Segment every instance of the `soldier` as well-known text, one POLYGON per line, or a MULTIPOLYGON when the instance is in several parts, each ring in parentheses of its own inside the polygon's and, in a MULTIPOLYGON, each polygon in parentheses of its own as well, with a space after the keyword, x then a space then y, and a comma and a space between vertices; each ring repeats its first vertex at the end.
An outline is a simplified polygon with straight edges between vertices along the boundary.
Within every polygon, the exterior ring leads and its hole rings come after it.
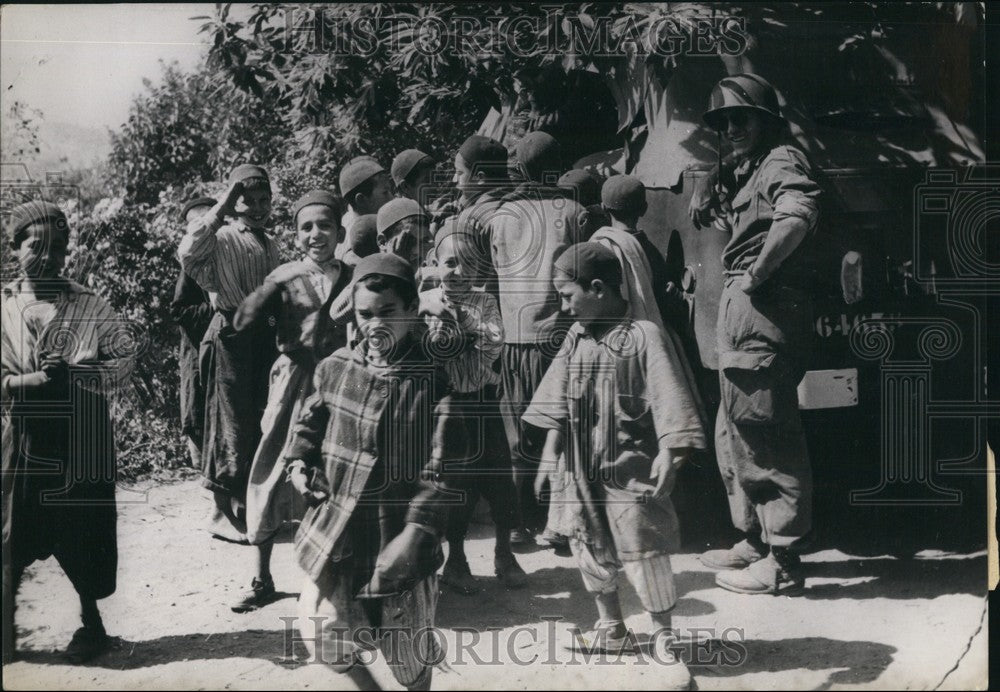
MULTIPOLYGON (((728 494, 732 519, 745 538, 728 550, 707 551, 700 559, 707 566, 725 570, 715 576, 718 586, 740 593, 786 593, 804 586, 798 553, 811 530, 812 486, 810 465, 797 403, 797 385, 804 372, 804 354, 810 334, 811 314, 806 254, 817 223, 819 190, 803 151, 785 141, 786 122, 779 112, 777 95, 769 83, 755 74, 739 74, 722 79, 714 88, 704 120, 731 146, 736 165, 724 186, 716 186, 715 202, 722 207, 714 223, 732 236, 723 253, 725 284, 720 301, 717 327, 721 400, 716 429, 716 453, 728 494)), ((702 212, 692 204, 692 216, 702 212)))

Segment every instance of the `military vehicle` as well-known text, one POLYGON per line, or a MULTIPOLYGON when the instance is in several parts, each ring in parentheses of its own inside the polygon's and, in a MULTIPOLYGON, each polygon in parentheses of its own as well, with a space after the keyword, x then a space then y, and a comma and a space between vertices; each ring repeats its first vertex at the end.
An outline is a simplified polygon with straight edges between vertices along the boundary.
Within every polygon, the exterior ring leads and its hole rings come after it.
MULTIPOLYGON (((849 523, 862 535, 876 524, 896 526, 892 549, 905 554, 934 543, 932 538, 970 537, 973 543, 984 542, 986 421, 998 416, 996 394, 991 405, 985 386, 987 293, 997 291, 1000 260, 987 244, 996 241, 1000 172, 984 164, 983 7, 975 3, 900 4, 854 3, 811 5, 796 3, 748 7, 746 51, 734 55, 632 56, 564 76, 572 99, 547 117, 526 116, 515 106, 489 114, 479 131, 508 143, 527 127, 590 127, 573 140, 608 141, 606 112, 616 113, 619 148, 593 152, 576 163, 605 175, 628 171, 646 184, 649 209, 640 225, 666 255, 688 299, 703 398, 710 407, 718 404, 714 326, 722 282, 721 254, 728 237, 716 228, 697 228, 688 216, 691 197, 725 152, 717 135, 701 121, 714 83, 725 76, 745 72, 758 73, 775 86, 793 137, 809 156, 823 191, 821 224, 813 241, 816 312, 811 364, 798 389, 816 479, 817 527, 828 537, 849 523), (568 117, 581 108, 592 118, 568 117)), ((709 462, 700 472, 689 472, 687 494, 678 501, 710 523, 728 521, 717 473, 709 462)))

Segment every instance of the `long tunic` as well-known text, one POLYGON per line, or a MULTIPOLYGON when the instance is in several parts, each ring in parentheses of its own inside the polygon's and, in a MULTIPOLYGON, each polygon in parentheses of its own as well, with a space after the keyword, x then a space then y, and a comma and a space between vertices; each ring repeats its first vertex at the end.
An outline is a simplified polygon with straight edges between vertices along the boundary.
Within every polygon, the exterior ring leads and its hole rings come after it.
POLYGON ((646 500, 643 495, 654 488, 656 480, 650 478, 653 460, 662 448, 706 448, 706 439, 695 401, 687 384, 677 351, 652 322, 625 319, 597 340, 576 322, 567 336, 559 355, 553 360, 522 419, 539 428, 562 431, 566 437, 565 451, 557 471, 553 501, 562 509, 553 529, 601 549, 612 549, 623 562, 673 552, 680 546, 678 521, 669 496, 646 500))
POLYGON ((342 325, 335 325, 328 315, 329 301, 349 284, 351 276, 350 268, 341 262, 336 282, 332 281, 321 266, 308 259, 283 265, 279 269, 294 269, 295 273, 282 283, 279 291, 252 316, 255 320, 274 315, 277 322, 277 344, 281 354, 272 367, 267 404, 261 423, 262 436, 251 466, 247 496, 247 540, 255 544, 268 540, 285 522, 301 519, 306 509, 298 495, 286 481, 284 467, 279 461, 304 402, 313 393, 313 375, 316 363, 337 348, 346 345, 346 328, 342 325))
POLYGON ((0 301, 2 348, 0 399, 2 405, 3 531, 4 558, 16 571, 39 559, 55 554, 77 591, 84 597, 103 598, 115 592, 117 561, 115 485, 116 465, 113 432, 105 392, 111 391, 128 376, 137 341, 129 325, 119 320, 109 305, 90 290, 69 280, 59 280, 33 293, 22 280, 4 287, 0 301), (21 395, 10 387, 11 377, 37 372, 44 353, 59 353, 70 366, 70 380, 65 384, 51 383, 42 389, 21 395))

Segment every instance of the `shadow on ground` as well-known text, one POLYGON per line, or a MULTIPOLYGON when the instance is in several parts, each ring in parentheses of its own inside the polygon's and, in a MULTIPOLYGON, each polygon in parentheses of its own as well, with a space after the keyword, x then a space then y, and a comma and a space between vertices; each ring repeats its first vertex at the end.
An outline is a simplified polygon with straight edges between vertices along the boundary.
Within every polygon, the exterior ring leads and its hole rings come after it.
POLYGON ((734 639, 724 642, 714 640, 690 647, 681 653, 694 675, 710 677, 732 677, 758 673, 801 669, 819 671, 836 668, 818 689, 828 689, 835 685, 870 683, 878 679, 891 663, 896 652, 895 647, 870 641, 845 641, 819 637, 806 637, 775 640, 742 640, 734 639))

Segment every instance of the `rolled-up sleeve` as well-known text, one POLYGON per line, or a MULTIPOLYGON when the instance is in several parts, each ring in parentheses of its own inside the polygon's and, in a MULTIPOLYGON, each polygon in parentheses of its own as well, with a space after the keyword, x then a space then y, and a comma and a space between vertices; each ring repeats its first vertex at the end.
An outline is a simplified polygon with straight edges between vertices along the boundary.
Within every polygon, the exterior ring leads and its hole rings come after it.
POLYGON ((797 218, 808 222, 810 232, 818 223, 820 187, 812 177, 811 167, 801 152, 783 146, 767 159, 762 175, 765 189, 773 208, 773 221, 777 222, 789 218, 797 218))

